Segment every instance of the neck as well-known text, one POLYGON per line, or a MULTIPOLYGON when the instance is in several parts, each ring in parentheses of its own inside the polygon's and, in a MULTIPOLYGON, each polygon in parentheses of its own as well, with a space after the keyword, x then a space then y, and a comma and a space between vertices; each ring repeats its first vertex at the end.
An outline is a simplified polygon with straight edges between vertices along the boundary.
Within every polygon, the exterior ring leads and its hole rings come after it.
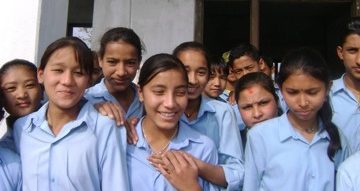
POLYGON ((55 136, 59 133, 65 124, 76 119, 80 111, 80 105, 78 104, 79 105, 70 109, 65 110, 57 108, 58 107, 52 107, 50 104, 49 106, 46 113, 46 116, 48 123, 49 126, 55 136))
POLYGON ((187 117, 189 120, 194 119, 195 119, 200 108, 201 100, 201 96, 200 96, 197 98, 192 100, 188 100, 188 104, 184 112, 187 117))
POLYGON ((319 129, 318 124, 317 118, 315 117, 314 119, 306 120, 301 120, 296 117, 292 112, 290 112, 287 114, 290 122, 293 127, 294 128, 304 136, 307 140, 311 141, 314 135, 318 130, 319 129))
POLYGON ((179 127, 177 125, 172 128, 166 129, 162 129, 158 127, 154 124, 152 120, 145 116, 142 122, 142 132, 144 137, 150 146, 152 150, 152 154, 161 154, 166 150, 169 145, 171 141, 176 135, 179 127))
POLYGON ((131 85, 124 90, 123 91, 111 92, 109 91, 110 94, 116 98, 116 99, 120 104, 122 108, 126 113, 128 110, 128 109, 130 106, 134 97, 134 93, 131 87, 131 85))
POLYGON ((344 78, 344 82, 347 88, 348 88, 354 93, 357 95, 359 95, 360 93, 360 80, 355 79, 353 78, 349 75, 345 74, 344 78))

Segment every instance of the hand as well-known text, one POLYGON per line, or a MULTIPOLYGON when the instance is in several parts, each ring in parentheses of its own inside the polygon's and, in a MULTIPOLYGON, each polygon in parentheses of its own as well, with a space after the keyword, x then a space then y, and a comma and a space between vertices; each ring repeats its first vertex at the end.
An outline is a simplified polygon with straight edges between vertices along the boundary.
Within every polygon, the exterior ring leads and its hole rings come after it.
POLYGON ((112 119, 115 120, 117 125, 120 126, 125 124, 125 112, 122 107, 118 104, 110 102, 101 102, 94 105, 94 106, 101 115, 106 116, 107 116, 112 119))
POLYGON ((138 118, 134 117, 130 117, 130 119, 126 121, 125 125, 127 133, 127 142, 130 144, 136 144, 138 140, 138 137, 137 132, 135 127, 138 121, 138 118))
POLYGON ((184 190, 202 190, 198 182, 198 169, 193 159, 187 155, 186 155, 181 151, 168 151, 162 155, 163 164, 159 164, 158 167, 159 170, 163 175, 176 189, 181 191, 184 190))

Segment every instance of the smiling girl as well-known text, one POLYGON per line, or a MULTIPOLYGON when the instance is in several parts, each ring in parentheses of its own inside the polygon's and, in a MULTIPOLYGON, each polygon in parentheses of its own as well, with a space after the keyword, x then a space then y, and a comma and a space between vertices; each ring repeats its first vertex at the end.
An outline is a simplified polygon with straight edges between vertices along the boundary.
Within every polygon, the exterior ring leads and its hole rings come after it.
POLYGON ((100 115, 91 104, 82 97, 89 83, 93 68, 91 52, 83 41, 74 37, 67 37, 57 40, 48 46, 42 57, 38 72, 39 82, 43 84, 49 100, 38 111, 17 120, 14 126, 14 137, 18 153, 20 154, 22 164, 23 184, 23 190, 114 190, 128 190, 127 171, 123 164, 125 160, 125 128, 116 128, 114 122, 106 117, 100 115))

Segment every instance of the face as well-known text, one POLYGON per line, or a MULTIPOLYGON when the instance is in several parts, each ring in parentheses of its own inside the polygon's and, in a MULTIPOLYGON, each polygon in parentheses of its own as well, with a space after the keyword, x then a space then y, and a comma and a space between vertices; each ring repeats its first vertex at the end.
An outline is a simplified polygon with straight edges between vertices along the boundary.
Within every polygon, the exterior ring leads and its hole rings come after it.
POLYGON ((323 104, 326 100, 326 96, 328 92, 328 88, 325 85, 325 83, 313 77, 303 73, 302 71, 298 71, 298 72, 291 74, 283 83, 281 90, 283 96, 290 110, 289 115, 293 116, 295 119, 305 121, 311 121, 316 120, 317 113, 321 108, 323 104))
POLYGON ((187 50, 179 53, 178 58, 184 64, 188 74, 189 83, 188 84, 188 98, 191 100, 197 99, 202 93, 208 81, 208 70, 206 58, 202 52, 194 50, 187 50))
POLYGON ((106 45, 105 50, 104 56, 100 60, 100 65, 102 69, 105 79, 105 84, 110 93, 117 93, 127 91, 132 81, 135 77, 137 71, 139 67, 140 61, 138 58, 138 53, 135 47, 132 45, 123 41, 117 41, 115 42, 111 42, 106 45))
POLYGON ((177 127, 179 120, 187 105, 188 98, 187 97, 187 85, 182 73, 177 70, 167 70, 169 71, 162 72, 158 74, 147 84, 141 89, 139 89, 139 99, 143 102, 146 113, 145 121, 158 128, 165 129, 172 129, 177 127))
POLYGON ((241 91, 239 96, 238 105, 239 110, 242 118, 244 122, 247 127, 251 127, 260 122, 273 118, 277 116, 278 110, 277 104, 273 95, 269 92, 259 85, 253 85, 241 91))
POLYGON ((232 69, 237 79, 239 79, 246 74, 254 72, 259 72, 260 70, 260 68, 259 63, 250 57, 246 55, 244 55, 239 58, 235 59, 233 63, 233 67, 232 69))
POLYGON ((337 53, 339 57, 343 62, 344 64, 347 77, 354 80, 360 81, 360 36, 356 34, 351 34, 346 37, 345 41, 342 46, 343 47, 339 46, 337 48, 337 53))
POLYGON ((216 70, 212 71, 210 75, 209 80, 204 90, 204 93, 208 96, 212 98, 215 98, 219 96, 224 90, 226 86, 227 81, 227 77, 224 73, 223 70, 219 69, 221 70, 216 70))
POLYGON ((236 75, 234 74, 236 73, 234 73, 232 68, 229 68, 229 75, 227 77, 227 81, 230 83, 235 83, 237 79, 236 75))
POLYGON ((84 92, 88 85, 90 80, 90 76, 84 73, 81 70, 79 63, 76 61, 74 49, 71 47, 66 47, 57 50, 51 55, 44 69, 38 71, 39 82, 44 85, 45 91, 48 96, 49 102, 49 108, 57 108, 62 110, 66 110, 77 109, 79 101, 82 99, 84 92))
POLYGON ((15 66, 10 68, 9 68, 3 76, 1 80, 1 88, 3 93, 4 103, 4 107, 9 114, 15 117, 20 117, 28 114, 35 111, 38 107, 40 103, 42 92, 36 76, 36 72, 34 72, 30 69, 25 66, 15 66))

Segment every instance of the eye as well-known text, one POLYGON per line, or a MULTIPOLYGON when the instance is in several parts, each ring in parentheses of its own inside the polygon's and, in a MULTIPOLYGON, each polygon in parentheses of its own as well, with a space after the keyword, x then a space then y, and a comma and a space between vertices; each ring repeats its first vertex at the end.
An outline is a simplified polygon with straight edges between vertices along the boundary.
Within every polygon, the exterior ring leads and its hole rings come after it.
POLYGON ((74 74, 78 76, 83 76, 84 74, 85 73, 80 70, 76 70, 78 71, 74 71, 74 74))
POLYGON ((350 54, 354 54, 358 52, 358 49, 356 48, 349 48, 345 50, 347 50, 347 52, 349 52, 350 54))
POLYGON ((132 67, 137 65, 138 62, 135 60, 128 60, 130 61, 126 61, 126 65, 128 65, 132 67))
POLYGON ((25 86, 27 89, 31 89, 37 86, 36 85, 35 83, 28 83, 30 84, 26 84, 25 86))
POLYGON ((185 88, 183 89, 184 88, 176 90, 176 92, 175 92, 177 96, 181 96, 181 97, 186 95, 187 94, 187 90, 185 88))
POLYGON ((198 73, 200 76, 204 76, 207 75, 207 71, 205 70, 199 70, 198 73))
POLYGON ((317 89, 312 89, 305 92, 309 95, 315 95, 320 91, 317 89))
POLYGON ((153 89, 152 92, 156 95, 163 95, 164 94, 164 90, 162 89, 153 89))
POLYGON ((62 73, 64 71, 61 69, 55 68, 50 71, 52 71, 56 73, 62 73))
POLYGON ((265 106, 266 105, 271 101, 267 100, 263 100, 265 101, 261 101, 257 104, 259 104, 259 106, 265 106))
POLYGON ((290 95, 296 95, 299 91, 291 89, 286 89, 286 93, 290 95))
POLYGON ((4 90, 6 92, 11 93, 9 92, 14 92, 16 89, 16 87, 14 86, 8 86, 10 87, 5 87, 4 90))
POLYGON ((253 107, 250 105, 245 105, 240 107, 242 108, 240 109, 245 110, 249 110, 253 107))

